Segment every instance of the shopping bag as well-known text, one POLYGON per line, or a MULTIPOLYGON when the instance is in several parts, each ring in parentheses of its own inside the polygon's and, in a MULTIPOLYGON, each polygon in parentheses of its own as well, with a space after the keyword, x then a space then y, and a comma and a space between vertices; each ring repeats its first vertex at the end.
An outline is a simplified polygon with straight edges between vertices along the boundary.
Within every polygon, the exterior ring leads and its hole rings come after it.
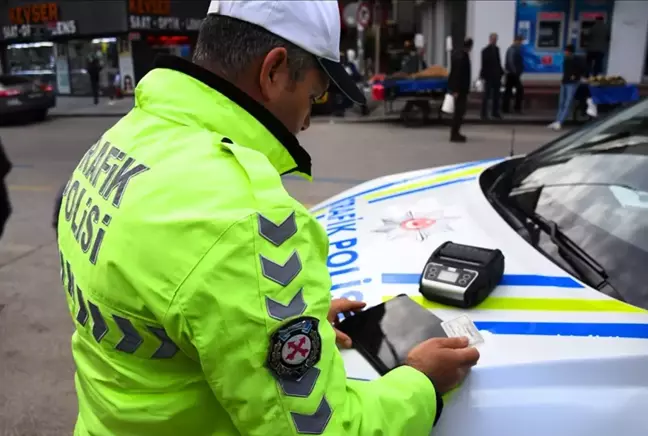
POLYGON ((447 93, 444 98, 441 109, 443 113, 449 114, 453 114, 454 112, 454 103, 455 103, 453 95, 449 93, 447 93))
POLYGON ((598 113, 597 112, 597 107, 595 103, 594 105, 592 98, 588 98, 586 102, 587 102, 587 107, 586 114, 594 118, 597 117, 598 113))

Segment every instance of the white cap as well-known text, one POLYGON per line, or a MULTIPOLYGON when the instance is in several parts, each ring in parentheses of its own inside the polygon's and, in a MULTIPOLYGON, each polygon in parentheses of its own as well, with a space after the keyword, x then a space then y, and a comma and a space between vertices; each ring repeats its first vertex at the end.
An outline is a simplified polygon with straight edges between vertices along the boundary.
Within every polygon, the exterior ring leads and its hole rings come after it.
POLYGON ((257 25, 314 55, 333 83, 349 98, 356 103, 365 104, 365 97, 340 63, 340 13, 337 0, 212 0, 207 14, 217 14, 227 16, 257 25))

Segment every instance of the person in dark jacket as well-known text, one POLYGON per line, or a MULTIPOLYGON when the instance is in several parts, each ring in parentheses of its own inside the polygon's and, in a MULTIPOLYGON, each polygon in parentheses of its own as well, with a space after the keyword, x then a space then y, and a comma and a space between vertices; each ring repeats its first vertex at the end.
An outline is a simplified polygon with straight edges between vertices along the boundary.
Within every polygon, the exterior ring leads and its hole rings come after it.
POLYGON ((2 237, 7 222, 12 212, 7 186, 5 181, 6 177, 12 169, 12 165, 3 148, 2 142, 0 140, 0 238, 2 237))
POLYGON ((505 69, 506 73, 505 80, 505 90, 502 103, 502 111, 509 114, 511 96, 515 88, 515 97, 514 112, 521 113, 524 91, 523 85, 521 81, 521 77, 523 70, 522 42, 524 41, 524 36, 518 35, 514 40, 513 44, 508 49, 505 58, 505 69))
POLYGON ((471 63, 469 54, 473 46, 473 40, 470 38, 465 38, 462 49, 456 51, 452 56, 450 73, 448 80, 448 92, 453 95, 455 101, 450 140, 452 142, 466 142, 466 137, 460 134, 460 128, 462 124, 466 109, 468 95, 470 91, 471 79, 471 63))
POLYGON ((481 51, 481 68, 479 77, 483 80, 484 86, 481 113, 482 119, 486 119, 488 115, 488 102, 492 99, 492 108, 491 113, 493 118, 501 118, 499 109, 500 99, 500 91, 502 79, 504 72, 502 66, 499 47, 497 45, 498 35, 492 32, 489 37, 489 44, 481 51))
POLYGON ((603 62, 607 51, 610 38, 610 32, 602 16, 598 16, 594 24, 590 30, 586 58, 588 73, 588 75, 593 76, 601 75, 603 72, 603 62))
POLYGON ((89 76, 91 88, 95 106, 99 103, 99 84, 100 80, 101 64, 99 59, 96 54, 91 54, 88 59, 87 68, 87 72, 89 76))
MULTIPOLYGON (((419 72, 427 68, 427 64, 424 59, 422 49, 420 49, 413 47, 410 41, 406 41, 405 49, 404 50, 405 54, 403 57, 400 71, 409 75, 419 72)), ((431 108, 430 103, 426 100, 415 99, 413 100, 408 100, 401 112, 401 116, 409 116, 417 108, 422 115, 422 119, 427 120, 431 112, 431 108)))
POLYGON ((401 72, 408 74, 413 74, 427 68, 427 65, 425 61, 421 52, 415 48, 411 46, 411 43, 407 42, 410 44, 405 47, 405 54, 401 62, 401 72))
POLYGON ((556 121, 548 126, 555 130, 560 130, 564 121, 568 115, 576 92, 582 79, 586 73, 586 66, 581 57, 575 54, 575 49, 573 44, 568 44, 565 49, 563 67, 563 75, 561 83, 558 110, 556 121))

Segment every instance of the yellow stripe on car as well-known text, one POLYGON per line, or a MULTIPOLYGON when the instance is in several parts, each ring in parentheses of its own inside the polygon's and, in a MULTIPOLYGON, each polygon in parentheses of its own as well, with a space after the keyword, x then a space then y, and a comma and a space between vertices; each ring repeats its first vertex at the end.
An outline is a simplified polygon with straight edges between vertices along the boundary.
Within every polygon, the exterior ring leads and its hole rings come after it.
MULTIPOLYGON (((480 174, 487 167, 481 166, 480 167, 472 168, 447 174, 429 179, 412 183, 400 185, 397 187, 389 189, 382 189, 363 196, 357 196, 360 198, 366 199, 367 201, 394 194, 425 187, 466 177, 474 176, 480 174)), ((325 206, 311 211, 312 214, 317 215, 328 208, 330 206, 325 206)))
MULTIPOLYGON (((606 312, 629 313, 647 313, 648 311, 616 300, 599 299, 595 300, 575 299, 545 298, 490 297, 479 305, 474 307, 473 310, 506 310, 529 311, 566 312, 606 312)), ((452 307, 427 300, 421 296, 409 296, 416 302, 426 308, 431 309, 446 309, 452 307)), ((383 297, 383 301, 387 301, 393 298, 393 296, 383 297)))
POLYGON ((474 176, 483 172, 484 167, 475 167, 477 168, 472 168, 433 178, 413 183, 405 184, 394 188, 378 191, 363 197, 369 200, 385 196, 425 187, 439 183, 450 181, 464 177, 474 176))

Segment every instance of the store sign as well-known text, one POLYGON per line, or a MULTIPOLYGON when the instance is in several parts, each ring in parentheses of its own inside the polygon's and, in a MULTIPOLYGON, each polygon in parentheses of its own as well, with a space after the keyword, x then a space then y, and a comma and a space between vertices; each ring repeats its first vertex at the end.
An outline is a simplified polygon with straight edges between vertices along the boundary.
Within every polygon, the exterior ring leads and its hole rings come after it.
POLYGON ((131 30, 149 30, 172 31, 197 31, 199 30, 202 19, 190 18, 182 18, 171 16, 171 0, 129 0, 129 25, 131 30))
POLYGON ((135 30, 154 30, 177 31, 198 31, 202 22, 202 19, 190 18, 184 18, 165 16, 137 15, 131 15, 129 18, 130 29, 135 30))
POLYGON ((50 22, 55 22, 59 20, 58 5, 53 2, 48 3, 44 3, 21 6, 9 8, 9 22, 13 25, 17 25, 40 24, 50 22))
POLYGON ((77 33, 77 28, 76 21, 72 20, 66 21, 48 22, 47 24, 35 25, 30 24, 20 25, 11 25, 2 27, 2 32, 4 39, 29 38, 35 37, 46 38, 55 36, 72 35, 77 33))
POLYGON ((171 0, 129 0, 129 13, 132 15, 146 15, 171 16, 171 0))
POLYGON ((59 9, 57 4, 53 2, 41 3, 15 7, 9 9, 9 25, 3 26, 2 33, 4 39, 31 38, 49 38, 54 36, 71 35, 77 33, 77 25, 75 20, 60 21, 59 9))

